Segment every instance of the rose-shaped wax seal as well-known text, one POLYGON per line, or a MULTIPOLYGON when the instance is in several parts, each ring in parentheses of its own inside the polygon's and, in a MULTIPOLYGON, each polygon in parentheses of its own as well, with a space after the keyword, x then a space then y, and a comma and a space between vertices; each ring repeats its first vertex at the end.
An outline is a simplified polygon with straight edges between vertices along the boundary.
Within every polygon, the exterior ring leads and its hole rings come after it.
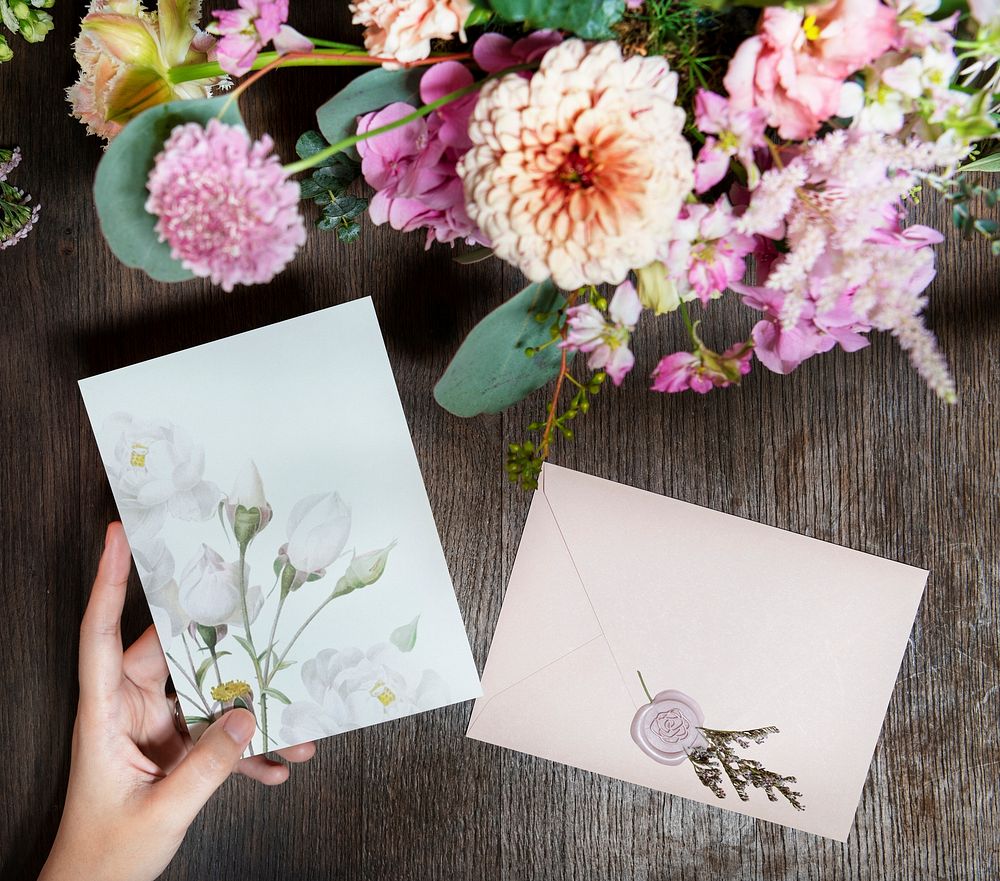
POLYGON ((691 750, 706 746, 707 742, 699 729, 704 724, 704 715, 699 705, 691 697, 677 690, 660 691, 648 704, 639 708, 632 721, 631 736, 643 752, 655 761, 668 765, 677 765, 683 763, 691 750))

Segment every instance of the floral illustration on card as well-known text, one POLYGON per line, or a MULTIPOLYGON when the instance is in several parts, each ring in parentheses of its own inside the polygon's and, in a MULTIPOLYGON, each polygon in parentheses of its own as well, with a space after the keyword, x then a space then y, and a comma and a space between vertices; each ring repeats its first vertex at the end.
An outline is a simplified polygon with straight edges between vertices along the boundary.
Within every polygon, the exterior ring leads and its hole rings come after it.
POLYGON ((700 782, 720 799, 726 797, 722 777, 729 781, 741 801, 749 801, 749 787, 762 789, 769 801, 776 802, 780 793, 795 810, 805 810, 801 793, 793 790, 790 785, 797 782, 795 777, 781 775, 767 769, 757 760, 746 758, 737 752, 763 743, 769 735, 780 732, 773 726, 747 730, 721 730, 704 727, 705 718, 700 706, 693 698, 678 690, 664 690, 653 696, 647 687, 641 672, 636 671, 649 702, 638 709, 632 720, 630 732, 635 743, 651 759, 665 765, 677 765, 690 762, 700 782))
POLYGON ((113 452, 108 470, 158 632, 164 645, 178 693, 193 712, 186 717, 193 734, 232 708, 244 708, 255 714, 263 750, 325 736, 446 704, 445 683, 433 669, 413 671, 407 656, 417 642, 419 616, 387 634, 387 641, 368 647, 325 648, 312 658, 299 641, 331 603, 377 584, 385 572, 397 540, 363 551, 348 546, 352 528, 352 508, 335 490, 305 495, 285 512, 272 508, 257 464, 247 459, 227 495, 205 477, 206 452, 181 429, 164 420, 140 420, 128 414, 114 414, 105 425, 113 452), (187 558, 178 566, 161 533, 169 518, 202 524, 187 558), (275 736, 274 704, 283 705, 279 736, 275 736), (293 700, 284 691, 304 691, 311 700, 293 700), (293 605, 296 625, 281 626, 293 605), (259 564, 261 553, 267 554, 265 568, 259 564))

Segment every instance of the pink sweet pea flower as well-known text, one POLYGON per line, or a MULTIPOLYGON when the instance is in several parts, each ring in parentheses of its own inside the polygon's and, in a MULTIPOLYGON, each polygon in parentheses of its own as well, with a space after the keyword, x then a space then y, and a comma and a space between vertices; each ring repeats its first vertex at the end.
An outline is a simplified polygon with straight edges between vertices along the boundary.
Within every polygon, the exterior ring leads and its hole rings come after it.
MULTIPOLYGON (((375 224, 388 223, 400 232, 427 229, 427 248, 434 241, 449 243, 462 239, 471 244, 489 244, 466 213, 462 184, 456 172, 457 161, 470 145, 466 132, 475 99, 454 101, 428 116, 359 143, 358 150, 362 158, 362 172, 367 182, 377 191, 369 206, 370 216, 375 224)), ((471 74, 457 62, 444 62, 433 66, 424 74, 420 85, 422 102, 428 103, 471 82, 471 74)), ((412 113, 416 108, 406 103, 398 102, 359 118, 358 132, 363 133, 396 121, 412 113)))
MULTIPOLYGON (((855 314, 852 305, 854 290, 845 291, 830 308, 819 310, 820 296, 818 292, 821 280, 829 273, 829 266, 818 265, 812 276, 813 285, 794 324, 787 326, 782 322, 782 309, 786 294, 767 287, 756 287, 734 284, 733 289, 742 294, 744 304, 765 313, 765 318, 754 326, 752 333, 757 358, 769 369, 780 374, 788 374, 812 355, 829 351, 839 344, 846 352, 853 352, 867 346, 869 342, 863 334, 872 329, 855 314)), ((822 257, 820 264, 830 262, 822 257)))
POLYGON ((766 114, 762 109, 755 107, 742 110, 735 110, 727 98, 705 89, 699 89, 695 101, 695 118, 698 129, 709 135, 697 156, 695 170, 695 191, 701 193, 711 188, 723 178, 728 170, 731 157, 736 156, 747 171, 749 187, 755 186, 760 174, 754 159, 754 148, 766 146, 764 132, 766 125, 766 114))
POLYGON ((599 309, 589 303, 569 308, 566 312, 567 320, 567 334, 560 347, 573 351, 589 353, 588 368, 605 370, 616 386, 620 385, 634 364, 634 357, 629 348, 630 337, 635 328, 642 310, 642 306, 635 288, 630 280, 618 285, 611 301, 608 312, 610 323, 599 309))
POLYGON ((478 66, 488 73, 495 73, 514 66, 539 61, 551 47, 562 42, 562 36, 558 31, 548 30, 538 30, 516 41, 497 33, 485 33, 477 40, 472 49, 473 57, 478 66))
POLYGON ((762 14, 757 34, 743 42, 731 60, 724 82, 736 110, 763 109, 767 115, 767 123, 776 128, 783 139, 800 140, 813 136, 823 122, 837 112, 844 80, 888 50, 897 39, 898 31, 895 12, 878 0, 835 0, 827 5, 809 6, 802 11, 770 6, 762 14))
POLYGON ((234 76, 241 76, 250 70, 258 55, 267 44, 274 40, 276 50, 283 53, 290 51, 311 51, 313 44, 296 31, 284 24, 288 17, 289 0, 238 0, 239 8, 228 10, 215 10, 215 19, 206 30, 220 37, 216 45, 217 59, 223 70, 234 76))
POLYGON ((739 383, 742 376, 750 372, 753 343, 737 343, 720 354, 713 352, 702 345, 694 352, 676 352, 661 359, 652 375, 653 379, 652 390, 669 393, 675 393, 690 389, 702 395, 715 388, 723 388, 739 383))
POLYGON ((712 206, 699 203, 684 205, 674 228, 675 238, 671 241, 664 261, 670 276, 676 283, 682 299, 690 299, 684 295, 692 290, 704 304, 721 294, 732 282, 739 281, 745 273, 745 257, 754 251, 756 242, 753 236, 741 234, 735 231, 735 220, 729 200, 724 195, 712 206))

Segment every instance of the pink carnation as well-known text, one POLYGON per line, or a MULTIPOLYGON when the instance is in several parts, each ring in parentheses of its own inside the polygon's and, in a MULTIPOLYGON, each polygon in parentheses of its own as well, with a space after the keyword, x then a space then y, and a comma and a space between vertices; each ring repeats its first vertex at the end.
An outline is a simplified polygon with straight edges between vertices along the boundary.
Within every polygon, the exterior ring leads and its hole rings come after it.
POLYGON ((243 129, 211 119, 205 128, 194 122, 175 127, 155 161, 147 183, 149 194, 145 209, 158 217, 155 228, 161 241, 169 243, 172 257, 198 277, 208 277, 229 292, 236 285, 268 282, 289 263, 306 239, 305 225, 298 209, 300 187, 288 177, 272 150, 274 144, 268 135, 253 143, 243 129))
MULTIPOLYGON (((377 191, 370 204, 369 213, 375 224, 389 223, 395 230, 408 231, 424 228, 428 230, 427 247, 434 241, 450 243, 462 238, 469 243, 486 244, 486 240, 466 213, 462 184, 456 170, 458 159, 472 146, 468 136, 468 120, 475 102, 475 95, 449 103, 425 118, 414 120, 398 128, 362 141, 357 146, 362 159, 362 171, 366 181, 377 191)), ((422 77, 420 87, 422 103, 429 103, 472 82, 472 74, 458 62, 442 62, 431 67, 422 77)), ((359 118, 357 133, 365 133, 396 121, 413 113, 416 108, 402 101, 359 118)))
POLYGON ((895 11, 877 0, 835 0, 827 5, 809 6, 802 11, 770 6, 762 14, 757 34, 743 42, 731 60, 724 82, 735 110, 749 110, 757 106, 767 112, 767 123, 776 128, 782 138, 800 140, 813 136, 823 121, 837 113, 843 80, 885 52, 893 45, 898 33, 895 11))

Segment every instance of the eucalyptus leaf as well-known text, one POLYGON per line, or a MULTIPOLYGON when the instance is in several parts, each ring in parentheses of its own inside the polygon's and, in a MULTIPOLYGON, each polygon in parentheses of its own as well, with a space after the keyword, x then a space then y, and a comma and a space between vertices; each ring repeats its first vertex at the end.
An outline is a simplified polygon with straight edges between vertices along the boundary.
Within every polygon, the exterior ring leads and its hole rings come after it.
MULTIPOLYGON (((176 282, 194 278, 193 274, 171 256, 169 245, 159 241, 155 229, 156 218, 144 209, 148 195, 146 183, 156 157, 175 126, 190 122, 205 124, 221 112, 227 98, 218 98, 176 101, 151 107, 131 121, 113 140, 98 166, 94 186, 95 202, 103 234, 116 257, 128 266, 141 269, 157 281, 176 282)), ((229 104, 221 119, 228 124, 243 126, 235 100, 229 104)))
POLYGON ((959 171, 1000 172, 1000 151, 979 158, 960 167, 959 171))
MULTIPOLYGON (((353 79, 347 86, 318 108, 316 115, 320 130, 330 145, 356 134, 358 117, 374 110, 378 110, 394 102, 403 102, 420 105, 419 84, 423 71, 418 68, 391 70, 375 68, 353 79)), ((350 152, 356 156, 356 151, 352 147, 350 152)))
POLYGON ((401 626, 393 630, 389 638, 399 651, 404 652, 409 652, 414 648, 417 637, 417 627, 420 615, 418 615, 409 624, 401 626))
POLYGON ((470 417, 483 413, 496 413, 512 405, 555 378, 559 371, 562 353, 554 343, 540 349, 552 340, 550 329, 556 313, 566 302, 551 281, 530 285, 488 315, 470 332, 434 389, 434 396, 439 405, 456 416, 470 417), (531 358, 525 353, 528 349, 537 350, 531 358))
POLYGON ((525 26, 532 29, 550 28, 569 31, 586 39, 606 39, 613 36, 611 27, 621 19, 625 8, 625 0, 490 0, 490 4, 499 17, 511 22, 524 22, 525 26))

